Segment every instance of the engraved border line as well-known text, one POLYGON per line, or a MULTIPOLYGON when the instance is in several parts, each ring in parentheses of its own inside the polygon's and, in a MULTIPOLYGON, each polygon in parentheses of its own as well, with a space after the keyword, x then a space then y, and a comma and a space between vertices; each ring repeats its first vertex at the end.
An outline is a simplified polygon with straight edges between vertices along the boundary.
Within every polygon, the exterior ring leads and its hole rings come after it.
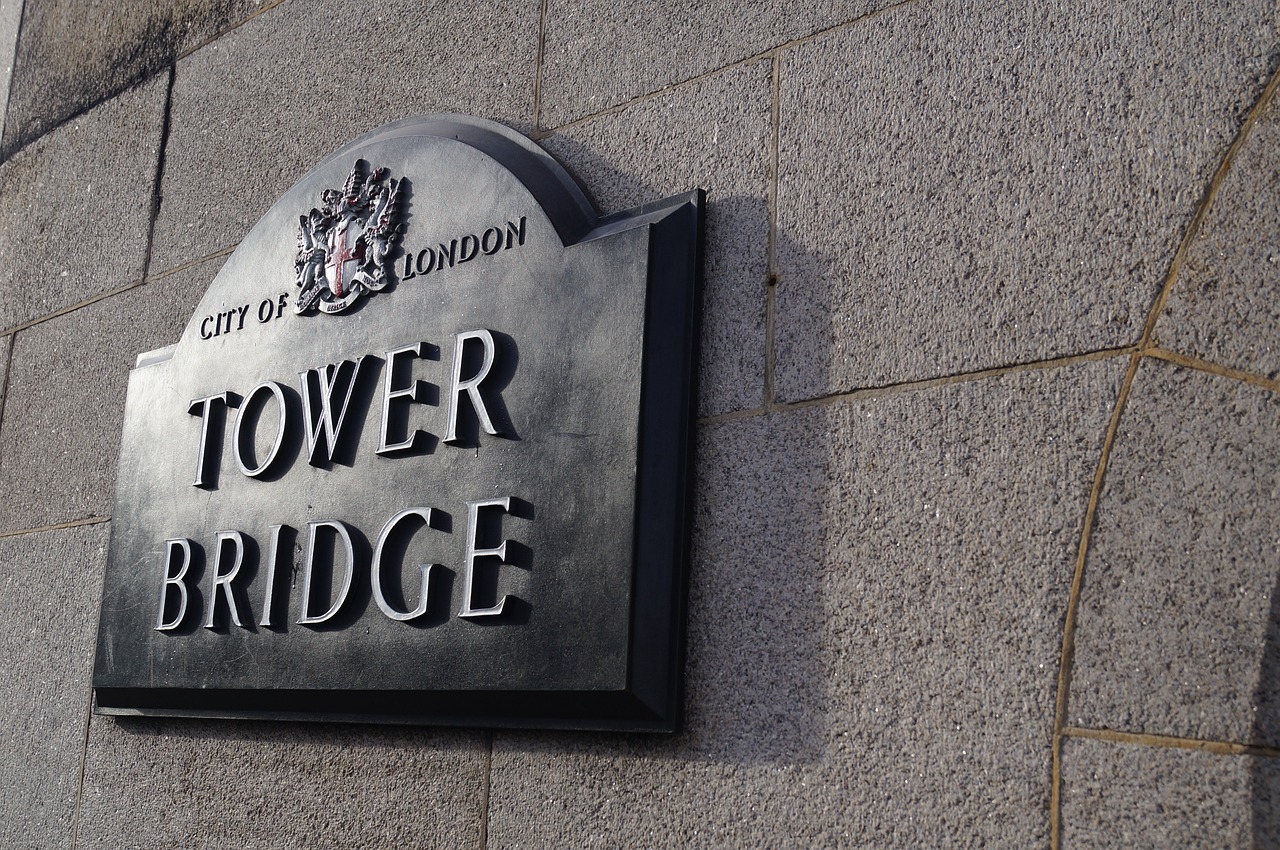
POLYGON ((533 138, 538 141, 551 135, 575 128, 592 120, 622 112, 636 105, 698 84, 722 74, 772 57, 783 52, 843 31, 924 0, 901 0, 856 18, 839 23, 790 39, 704 72, 620 102, 597 111, 573 119, 557 126, 540 130, 533 138))
POLYGON ((948 385, 965 383, 1013 374, 1050 370, 1087 362, 1106 360, 1136 354, 1136 345, 1113 349, 1102 349, 1086 353, 950 374, 943 376, 858 389, 841 393, 791 402, 779 402, 769 406, 721 413, 698 418, 697 425, 707 425, 739 420, 772 413, 833 405, 854 401, 871 400, 948 385))
MULTIPOLYGON (((1236 133, 1219 166, 1213 174, 1176 250, 1164 283, 1148 315, 1142 335, 1130 363, 1105 438, 1086 512, 1064 623, 1053 731, 1050 812, 1050 850, 1061 850, 1062 751, 1075 649, 1075 630, 1087 556, 1101 492, 1119 422, 1130 395, 1135 374, 1144 356, 1158 357, 1155 329, 1179 276, 1183 264, 1209 213, 1237 155, 1243 147, 1260 115, 1271 102, 1280 83, 1280 69, 1276 69, 1236 133)), ((1159 357, 1174 362, 1171 357, 1159 357)))

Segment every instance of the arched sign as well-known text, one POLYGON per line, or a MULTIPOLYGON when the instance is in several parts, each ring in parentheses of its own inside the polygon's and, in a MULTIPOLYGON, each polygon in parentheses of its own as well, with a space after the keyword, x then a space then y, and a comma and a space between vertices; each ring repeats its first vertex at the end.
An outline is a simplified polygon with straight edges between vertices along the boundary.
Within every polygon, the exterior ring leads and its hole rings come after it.
POLYGON ((687 548, 686 481, 697 314, 702 197, 699 191, 601 220, 572 179, 537 145, 498 124, 455 115, 400 121, 359 139, 319 164, 273 206, 225 263, 175 346, 141 356, 130 378, 94 673, 96 711, 108 713, 592 728, 673 729, 678 721, 684 562, 687 548))

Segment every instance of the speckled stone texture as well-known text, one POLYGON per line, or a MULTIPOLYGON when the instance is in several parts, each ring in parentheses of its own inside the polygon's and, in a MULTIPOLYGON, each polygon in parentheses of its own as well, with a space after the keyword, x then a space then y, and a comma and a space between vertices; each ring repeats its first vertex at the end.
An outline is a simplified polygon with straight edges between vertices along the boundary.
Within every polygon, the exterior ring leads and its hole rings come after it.
POLYGON ((1120 358, 705 426, 701 431, 689 627, 687 729, 673 738, 498 733, 495 737, 488 843, 489 848, 614 847, 1026 847, 1047 845, 1052 716, 1064 612, 1090 481, 1126 362, 1120 358))
POLYGON ((108 526, 98 525, 0 539, 0 658, 4 667, 0 680, 0 845, 8 849, 70 847, 89 704, 89 683, 108 526))
POLYGON ((416 0, 389 0, 373 6, 289 3, 263 14, 178 64, 163 188, 164 201, 156 226, 153 268, 160 271, 237 243, 272 204, 318 161, 347 142, 392 120, 425 113, 456 112, 497 120, 527 132, 532 121, 539 13, 537 1, 525 0, 517 5, 471 2, 432 5, 429 15, 416 0))
POLYGON ((0 0, 0 138, 2 134, 7 107, 18 34, 22 16, 23 0, 0 0))
MULTIPOLYGON (((0 153, 0 444, 0 535, 0 583, 0 847, 31 848, 791 848, 1050 848, 1055 709, 1065 618, 1090 495, 1129 356, 1106 354, 1136 343, 1212 177, 1280 60, 1280 7, 1272 0, 1034 0, 843 0, 612 4, 604 0, 345 4, 266 0, 28 0, 0 153), (138 353, 173 343, 228 252, 286 189, 329 152, 390 120, 439 110, 491 118, 537 138, 609 213, 702 185, 709 199, 699 429, 684 730, 672 737, 89 717, 92 648, 109 522, 37 533, 30 530, 111 512, 125 381, 138 353), (1015 372, 952 381, 965 373, 1031 363, 1015 372), (162 186, 154 186, 167 113, 162 186), (1052 368, 1038 360, 1088 354, 1052 368)), ((1085 565, 1061 758, 1061 848, 1280 848, 1280 759, 1163 747, 1124 732, 1280 746, 1280 393, 1146 357, 1119 419, 1085 565)), ((1270 105, 1234 159, 1154 328, 1161 349, 1263 377, 1280 378, 1280 105, 1270 105)), ((0 59, 6 42, 9 0, 0 0, 0 59)))
POLYGON ((116 0, 89 3, 84 0, 25 0, 21 13, 21 33, 10 91, 2 145, 6 155, 75 115, 161 70, 173 58, 276 0, 116 0))
POLYGON ((1191 248, 1156 330, 1161 345, 1171 350, 1274 379, 1280 378, 1280 106, 1274 99, 1261 114, 1227 174, 1207 218, 1191 248))
POLYGON ((704 415, 759 406, 763 395, 765 349, 764 325, 769 233, 768 200, 772 63, 759 61, 582 124, 542 141, 544 146, 579 179, 603 213, 617 212, 700 186, 708 195, 699 410, 704 415))
POLYGON ((1223 848, 1272 848, 1280 846, 1280 763, 1273 759, 1069 738, 1063 745, 1062 850, 1219 850, 1223 848))
POLYGON ((485 747, 482 733, 367 727, 196 721, 152 721, 94 716, 90 731, 76 850, 178 850, 194 847, 270 850, 277 848, 341 848, 350 849, 474 847, 481 832, 485 747))
POLYGON ((0 326, 6 330, 142 278, 166 89, 165 80, 156 80, 95 109, 51 133, 0 166, 0 326))
POLYGON ((938 0, 897 7, 847 30, 784 52, 781 72, 777 380, 779 398, 793 400, 1133 344, 1138 338, 1197 203, 1243 118, 1267 79, 1278 14, 1272 0, 1164 4, 1052 1, 1033 4, 938 0))
POLYGON ((824 0, 795 4, 772 3, 767 0, 703 0, 697 3, 637 2, 621 4, 604 0, 551 0, 547 6, 541 125, 548 128, 690 78, 832 26, 857 19, 892 4, 893 0, 824 0))
POLYGON ((1080 604, 1068 717, 1073 725, 1217 740, 1280 745, 1280 560, 1280 397, 1252 385, 1147 359, 1140 368, 1113 449, 1088 555, 1080 604))
POLYGON ((24 330, 15 335, 0 445, 0 531, 27 529, 111 513, 127 380, 138 354, 176 343, 191 314, 222 262, 221 258, 160 279, 24 330))

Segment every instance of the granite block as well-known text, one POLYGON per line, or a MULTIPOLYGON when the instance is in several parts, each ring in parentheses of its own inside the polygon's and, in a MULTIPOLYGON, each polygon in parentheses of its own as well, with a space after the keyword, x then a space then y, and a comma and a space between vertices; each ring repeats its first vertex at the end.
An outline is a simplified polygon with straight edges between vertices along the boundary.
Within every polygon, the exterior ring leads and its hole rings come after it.
POLYGON ((1022 847, 1047 845, 1053 711, 1063 618, 1090 484, 1125 364, 1121 358, 715 423, 701 428, 691 585, 685 731, 668 738, 502 734, 495 735, 488 847, 1022 847))
POLYGON ((756 0, 741 2, 707 0, 694 4, 676 4, 651 1, 620 4, 597 0, 552 1, 548 3, 541 98, 541 125, 549 128, 691 78, 765 51, 791 40, 858 18, 892 4, 893 0, 828 0, 799 4, 782 4, 756 0))
MULTIPOLYGON (((8 112, 2 146, 6 156, 74 116, 164 69, 175 57, 276 0, 115 0, 111 2, 85 2, 81 0, 26 0, 18 3, 22 34, 16 44, 16 61, 9 85, 8 112)), ((0 4, 0 17, 7 12, 0 4)))
POLYGON ((1071 725, 1205 739, 1280 745, 1280 535, 1280 395, 1244 383, 1147 359, 1140 367, 1116 437, 1090 543, 1079 610, 1069 709, 1071 725))
POLYGON ((1177 848, 1181 850, 1219 850, 1223 848, 1273 848, 1280 845, 1280 764, 1275 759, 1170 748, 1157 748, 1087 739, 1068 739, 1064 742, 1062 788, 1062 850, 1129 850, 1177 848))
POLYGON ((290 3, 264 13, 178 64, 161 207, 154 240, 153 267, 159 271, 237 243, 276 200, 319 160, 347 142, 392 120, 428 113, 457 112, 493 119, 527 131, 532 115, 540 4, 527 0, 515 5, 471 2, 434 5, 429 14, 415 0, 389 0, 374 7, 290 3))
POLYGON ((182 850, 193 847, 234 847, 238 850, 273 850, 277 848, 422 848, 479 846, 481 832, 486 748, 482 733, 290 723, 152 720, 94 716, 90 727, 77 850, 182 850))
POLYGON ((0 845, 8 849, 70 847, 90 700, 90 674, 108 528, 106 524, 0 538, 0 652, 4 672, 0 679, 0 845))
POLYGON ((1276 43, 1277 6, 1268 0, 1164 4, 1059 1, 1012 5, 994 0, 912 3, 785 52, 781 77, 776 381, 780 399, 794 400, 1135 344, 1194 210, 1245 114, 1266 81, 1276 43))
POLYGON ((62 127, 0 165, 0 293, 0 330, 12 328, 142 278, 166 90, 165 81, 159 80, 126 93, 62 127))
POLYGON ((0 137, 1 139, 6 115, 18 36, 24 2, 20 0, 0 0, 0 70, 0 123, 0 137))
POLYGON ((628 108, 591 119, 544 140, 542 144, 581 181, 602 212, 617 212, 700 186, 708 194, 699 411, 704 415, 758 406, 763 396, 764 340, 764 309, 767 277, 771 62, 750 64, 628 108))
POLYGON ((219 258, 129 290, 19 332, 14 339, 3 425, 0 429, 0 493, 0 531, 26 529, 111 513, 127 379, 138 354, 176 343, 200 298, 223 262, 219 258))
POLYGON ((1189 252, 1155 331, 1161 345, 1171 350, 1273 379, 1280 378, 1280 283, 1280 107, 1274 99, 1260 115, 1223 181, 1215 202, 1189 252))

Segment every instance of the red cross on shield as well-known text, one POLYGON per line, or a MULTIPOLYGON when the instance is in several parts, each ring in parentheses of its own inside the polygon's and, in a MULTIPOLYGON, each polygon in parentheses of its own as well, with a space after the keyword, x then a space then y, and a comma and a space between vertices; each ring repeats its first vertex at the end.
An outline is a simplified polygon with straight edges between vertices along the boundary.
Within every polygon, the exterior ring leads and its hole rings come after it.
POLYGON ((356 222, 351 218, 343 218, 328 234, 328 256, 324 270, 329 287, 335 298, 342 298, 357 268, 357 256, 354 247, 363 229, 358 226, 352 227, 356 222))

